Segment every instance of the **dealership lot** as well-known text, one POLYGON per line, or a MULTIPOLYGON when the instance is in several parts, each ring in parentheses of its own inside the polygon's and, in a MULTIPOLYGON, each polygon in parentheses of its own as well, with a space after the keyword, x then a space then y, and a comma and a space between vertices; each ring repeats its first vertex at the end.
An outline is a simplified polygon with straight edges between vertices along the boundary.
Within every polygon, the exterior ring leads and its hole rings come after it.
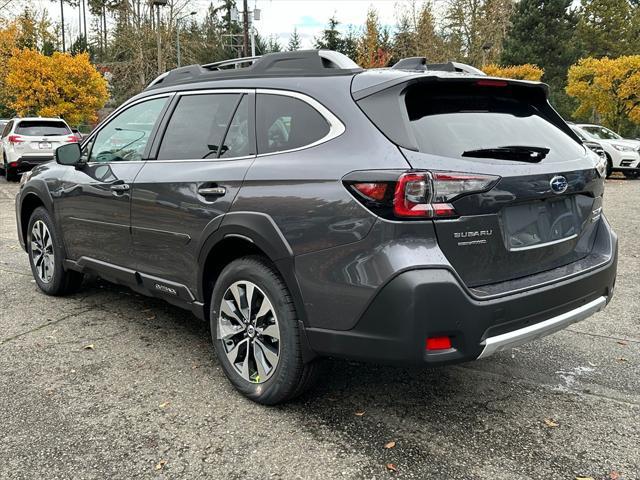
POLYGON ((38 291, 16 237, 13 200, 18 185, 0 182, 0 478, 358 478, 527 479, 640 479, 640 214, 640 182, 616 177, 607 181, 605 212, 619 236, 620 248, 618 280, 614 299, 605 311, 550 337, 479 362, 431 370, 412 370, 329 361, 319 386, 299 401, 274 409, 253 404, 235 393, 214 359, 207 328, 187 312, 99 280, 89 280, 79 294, 66 298, 48 298, 38 291))

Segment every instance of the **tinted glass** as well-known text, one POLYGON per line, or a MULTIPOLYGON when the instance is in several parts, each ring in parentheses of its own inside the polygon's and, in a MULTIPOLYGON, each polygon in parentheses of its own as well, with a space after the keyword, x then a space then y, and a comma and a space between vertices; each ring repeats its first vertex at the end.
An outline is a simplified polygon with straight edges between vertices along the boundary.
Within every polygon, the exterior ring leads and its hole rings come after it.
POLYGON ((2 137, 4 137, 8 135, 11 131, 13 123, 13 121, 9 121, 4 127, 2 131, 2 137))
POLYGON ((299 148, 313 143, 323 138, 329 133, 330 127, 325 118, 316 110, 304 101, 291 97, 279 95, 259 94, 257 98, 257 110, 256 127, 258 139, 258 153, 268 153, 299 148))
POLYGON ((588 133, 588 134, 597 139, 607 139, 605 140, 621 139, 622 137, 608 129, 603 127, 591 126, 584 126, 580 127, 588 133))
POLYGON ((98 133, 91 142, 92 143, 89 161, 102 163, 114 161, 138 161, 142 159, 142 155, 148 142, 152 130, 167 100, 166 97, 151 100, 134 105, 130 107, 109 121, 98 133))
POLYGON ((181 98, 172 115, 163 138, 158 155, 158 159, 167 160, 217 158, 221 144, 231 118, 240 98, 240 94, 203 94, 201 95, 186 95, 181 98))
POLYGON ((248 95, 244 95, 236 111, 226 134, 221 151, 220 156, 226 158, 247 156, 251 154, 250 138, 249 131, 249 104, 248 95))
POLYGON ((569 136, 545 118, 536 105, 545 99, 532 99, 529 91, 496 87, 479 87, 473 84, 450 83, 416 86, 407 92, 405 100, 412 130, 421 152, 460 159, 464 152, 510 146, 521 146, 545 148, 550 150, 546 158, 567 160, 585 155, 583 148, 569 136))
POLYGON ((15 132, 17 134, 27 136, 61 136, 71 134, 71 130, 69 128, 64 122, 60 121, 32 120, 28 120, 26 121, 20 121, 17 126, 15 132))

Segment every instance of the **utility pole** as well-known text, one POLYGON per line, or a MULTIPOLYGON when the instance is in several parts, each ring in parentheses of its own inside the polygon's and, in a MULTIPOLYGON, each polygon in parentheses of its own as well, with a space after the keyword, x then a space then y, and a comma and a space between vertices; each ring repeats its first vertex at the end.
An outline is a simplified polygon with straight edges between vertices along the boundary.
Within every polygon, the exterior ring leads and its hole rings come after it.
POLYGON ((176 41, 177 63, 177 68, 181 67, 181 58, 180 35, 180 22, 184 19, 197 14, 197 11, 193 11, 188 14, 181 17, 176 20, 176 41))
POLYGON ((243 9, 244 7, 243 16, 243 56, 245 57, 249 56, 249 19, 248 0, 243 0, 243 9))
POLYGON ((62 48, 64 54, 66 51, 65 38, 64 17, 64 0, 60 0, 61 8, 61 23, 62 43, 62 48))
POLYGON ((160 7, 167 5, 168 0, 151 0, 151 5, 157 7, 156 14, 156 28, 157 50, 157 65, 158 75, 163 74, 162 57, 162 49, 161 32, 160 11, 160 7))
POLYGON ((84 31, 85 40, 84 45, 84 49, 86 52, 88 44, 88 39, 86 13, 86 5, 85 0, 82 0, 83 21, 84 31))

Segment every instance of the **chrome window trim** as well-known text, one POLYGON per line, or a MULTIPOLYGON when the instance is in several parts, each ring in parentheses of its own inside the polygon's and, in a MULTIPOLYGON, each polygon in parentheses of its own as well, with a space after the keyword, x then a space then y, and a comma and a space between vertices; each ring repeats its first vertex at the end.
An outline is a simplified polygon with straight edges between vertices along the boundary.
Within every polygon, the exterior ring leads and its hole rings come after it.
MULTIPOLYGON (((175 96, 175 92, 166 92, 163 93, 141 98, 124 104, 117 108, 99 124, 99 125, 82 143, 80 147, 82 149, 99 134, 102 129, 108 124, 110 120, 116 117, 125 110, 142 102, 159 98, 175 96)), ((139 163, 147 161, 142 159, 135 161, 124 161, 102 162, 86 162, 84 165, 90 166, 99 165, 120 164, 139 163)))
POLYGON ((274 155, 299 151, 314 147, 327 142, 342 135, 346 131, 346 127, 335 115, 319 102, 308 95, 293 91, 288 90, 268 89, 261 89, 256 89, 256 94, 261 94, 285 96, 295 98, 306 103, 317 111, 328 123, 330 128, 328 133, 323 137, 309 144, 299 147, 291 149, 265 153, 259 153, 255 156, 258 158, 274 155))
POLYGON ((231 94, 235 93, 240 94, 250 94, 255 92, 255 89, 229 88, 221 88, 219 89, 212 89, 190 90, 180 91, 176 92, 176 96, 196 95, 205 94, 231 94))

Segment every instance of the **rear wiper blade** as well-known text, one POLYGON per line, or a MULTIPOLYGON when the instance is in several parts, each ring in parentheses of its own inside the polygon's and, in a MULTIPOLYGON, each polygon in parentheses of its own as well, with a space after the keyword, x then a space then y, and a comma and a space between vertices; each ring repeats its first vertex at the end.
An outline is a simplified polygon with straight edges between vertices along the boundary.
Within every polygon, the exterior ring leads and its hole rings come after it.
POLYGON ((466 151, 462 153, 462 157, 487 158, 521 161, 533 163, 539 162, 546 157, 550 150, 548 148, 529 146, 502 146, 500 147, 472 150, 466 151))

